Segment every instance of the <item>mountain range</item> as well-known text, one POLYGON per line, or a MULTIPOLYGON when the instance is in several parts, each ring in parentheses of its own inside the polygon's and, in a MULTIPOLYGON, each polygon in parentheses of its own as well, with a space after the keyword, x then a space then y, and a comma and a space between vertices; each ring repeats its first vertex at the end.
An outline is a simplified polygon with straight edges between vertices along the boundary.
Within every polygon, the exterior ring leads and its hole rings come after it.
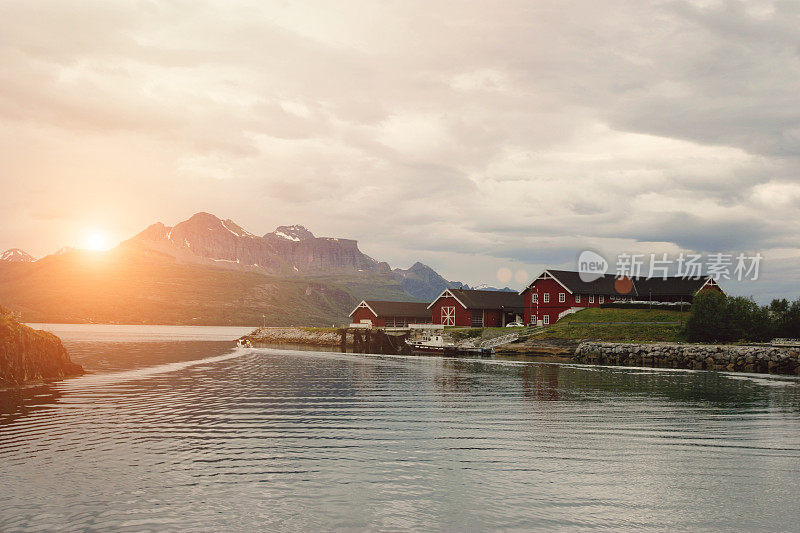
POLYGON ((281 226, 263 235, 254 235, 234 222, 201 212, 171 227, 157 222, 109 252, 94 252, 67 248, 38 260, 21 250, 13 248, 0 255, 0 302, 23 315, 25 321, 208 324, 330 325, 346 322, 348 312, 362 299, 413 300, 430 301, 447 288, 470 288, 465 284, 446 280, 433 269, 419 262, 406 269, 394 268, 361 252, 356 240, 316 236, 302 225, 281 226))

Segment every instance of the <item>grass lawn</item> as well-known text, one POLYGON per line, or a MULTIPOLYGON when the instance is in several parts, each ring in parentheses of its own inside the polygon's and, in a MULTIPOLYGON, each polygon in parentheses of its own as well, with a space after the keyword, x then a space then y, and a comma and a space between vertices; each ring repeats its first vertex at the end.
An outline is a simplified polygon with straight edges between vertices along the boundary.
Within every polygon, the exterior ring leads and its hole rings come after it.
POLYGON ((688 316, 688 312, 665 310, 591 308, 568 315, 547 329, 531 338, 556 338, 577 340, 584 339, 616 341, 654 341, 681 341, 682 324, 661 324, 657 322, 684 322, 688 316))

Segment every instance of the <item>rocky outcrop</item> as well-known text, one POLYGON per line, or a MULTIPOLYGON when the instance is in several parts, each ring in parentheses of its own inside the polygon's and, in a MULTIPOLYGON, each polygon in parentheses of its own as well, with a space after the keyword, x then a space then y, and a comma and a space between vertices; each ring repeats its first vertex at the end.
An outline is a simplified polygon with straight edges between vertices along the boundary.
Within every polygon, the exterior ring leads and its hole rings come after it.
POLYGON ((665 343, 637 344, 601 342, 583 342, 576 349, 572 359, 578 363, 689 369, 800 375, 800 348, 791 347, 721 345, 708 345, 665 343))
POLYGON ((341 341, 341 336, 335 329, 323 328, 289 328, 270 327, 266 328, 258 328, 248 335, 242 337, 242 340, 248 340, 255 345, 288 344, 297 344, 327 346, 339 346, 341 341))
POLYGON ((81 366, 72 362, 60 339, 51 333, 35 330, 18 322, 7 316, 0 316, 0 386, 16 386, 31 382, 52 381, 83 374, 83 370, 81 366))
POLYGON ((495 348, 495 353, 501 355, 515 355, 534 356, 538 357, 542 356, 566 358, 571 358, 575 350, 579 343, 570 339, 532 339, 506 344, 495 348))

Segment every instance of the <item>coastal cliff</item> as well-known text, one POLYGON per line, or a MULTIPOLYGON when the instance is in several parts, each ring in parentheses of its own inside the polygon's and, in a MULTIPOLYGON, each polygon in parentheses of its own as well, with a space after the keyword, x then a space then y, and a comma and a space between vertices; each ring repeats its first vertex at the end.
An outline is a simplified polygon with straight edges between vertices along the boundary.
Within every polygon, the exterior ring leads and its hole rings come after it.
POLYGON ((81 375, 85 372, 81 366, 72 362, 60 339, 51 333, 35 330, 18 322, 0 309, 0 387, 14 386, 32 382, 57 380, 73 376, 81 375))

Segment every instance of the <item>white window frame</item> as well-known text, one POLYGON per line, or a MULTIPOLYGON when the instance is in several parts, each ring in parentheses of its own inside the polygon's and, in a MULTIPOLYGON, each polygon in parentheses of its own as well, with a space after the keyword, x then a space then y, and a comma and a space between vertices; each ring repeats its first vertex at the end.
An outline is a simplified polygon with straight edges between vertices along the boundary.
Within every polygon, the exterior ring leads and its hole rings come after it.
POLYGON ((577 294, 579 295, 575 295, 575 303, 580 303, 581 301, 581 295, 577 294))
POLYGON ((590 295, 589 298, 589 304, 594 303, 594 295, 590 295))
POLYGON ((538 293, 532 293, 532 303, 534 303, 538 304, 538 293))
POLYGON ((543 303, 549 303, 550 299, 550 294, 547 292, 543 294, 543 303))
POLYGON ((442 306, 441 311, 441 321, 442 325, 449 326, 455 326, 456 316, 456 310, 455 306, 442 306))
POLYGON ((543 314, 543 324, 545 325, 549 325, 549 314, 545 314, 544 316, 543 314))
POLYGON ((598 302, 599 304, 603 304, 604 302, 604 296, 602 295, 601 294, 598 298, 598 302))
POLYGON ((559 293, 559 303, 565 303, 566 299, 566 294, 562 292, 563 293, 559 293))

